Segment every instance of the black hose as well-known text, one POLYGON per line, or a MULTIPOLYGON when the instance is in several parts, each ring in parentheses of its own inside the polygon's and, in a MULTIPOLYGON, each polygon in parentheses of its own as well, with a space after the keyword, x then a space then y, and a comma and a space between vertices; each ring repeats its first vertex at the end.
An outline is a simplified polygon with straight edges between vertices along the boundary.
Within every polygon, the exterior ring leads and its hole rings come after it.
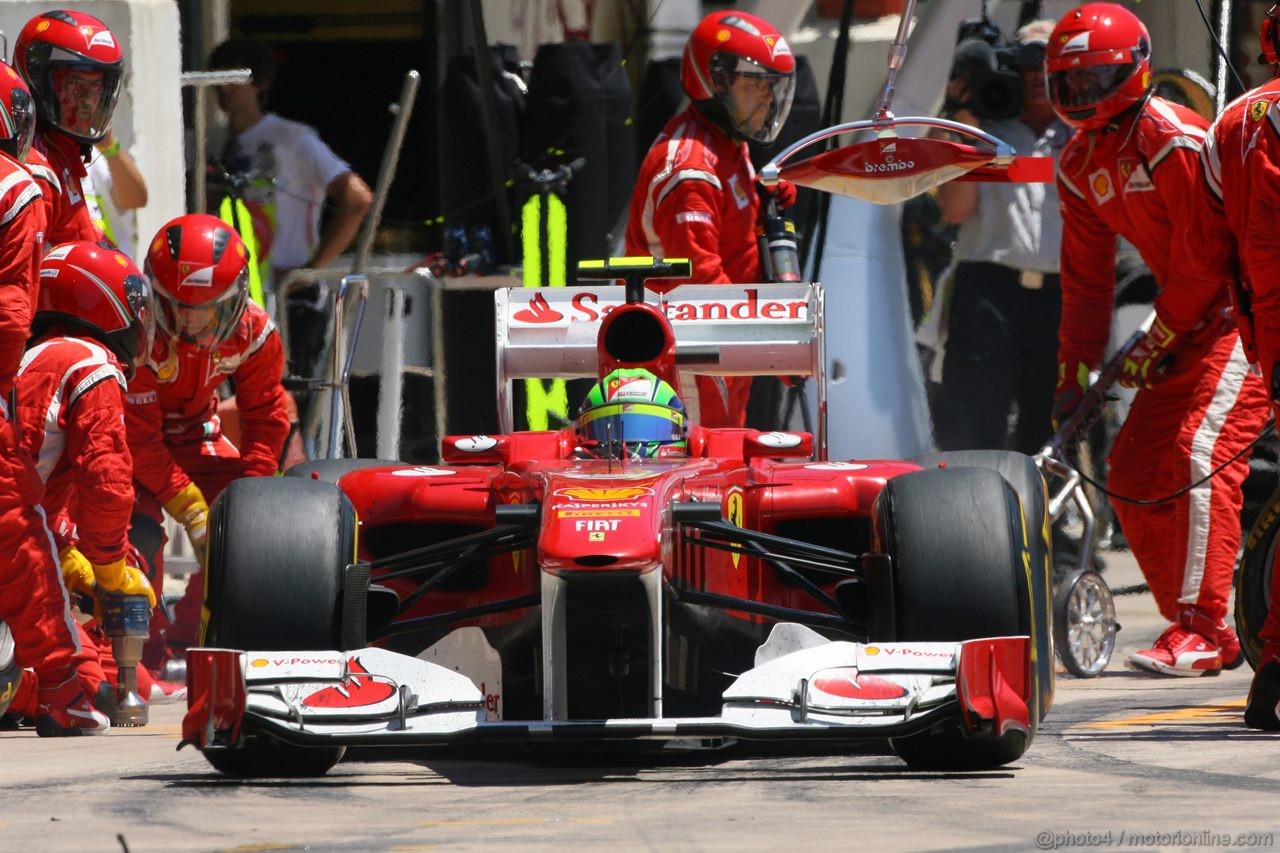
POLYGON ((1203 478, 1164 497, 1153 499, 1139 499, 1119 495, 1109 490, 1102 484, 1080 472, 1080 476, 1083 481, 1094 487, 1113 501, 1129 504, 1147 506, 1171 502, 1212 479, 1233 463, 1248 453, 1265 438, 1275 435, 1275 422, 1271 420, 1254 440, 1203 478))

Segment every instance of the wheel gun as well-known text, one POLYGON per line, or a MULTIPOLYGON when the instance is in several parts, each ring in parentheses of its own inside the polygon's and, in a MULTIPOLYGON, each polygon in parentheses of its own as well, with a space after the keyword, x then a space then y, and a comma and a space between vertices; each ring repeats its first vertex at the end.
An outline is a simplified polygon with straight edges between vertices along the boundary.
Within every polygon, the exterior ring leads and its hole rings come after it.
POLYGON ((149 635, 150 605, 146 596, 100 591, 99 596, 102 609, 101 620, 105 634, 111 641, 118 668, 116 695, 116 710, 111 721, 113 725, 125 727, 140 727, 148 723, 148 705, 138 694, 137 668, 140 664, 144 645, 149 635))

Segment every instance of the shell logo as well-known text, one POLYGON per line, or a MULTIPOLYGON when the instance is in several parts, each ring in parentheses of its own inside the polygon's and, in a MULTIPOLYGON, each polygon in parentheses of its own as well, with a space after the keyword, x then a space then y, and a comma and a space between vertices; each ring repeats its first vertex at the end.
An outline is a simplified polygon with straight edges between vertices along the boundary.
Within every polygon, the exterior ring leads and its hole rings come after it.
POLYGON ((555 495, 573 498, 580 501, 608 501, 627 500, 647 495, 653 495, 653 490, 645 487, 591 488, 581 487, 573 487, 556 490, 555 495))
POLYGON ((730 32, 726 29, 722 29, 717 32, 716 37, 717 41, 722 42, 728 41, 731 37, 730 32))
POLYGON ((151 251, 155 252, 159 251, 162 247, 164 243, 163 237, 157 236, 153 242, 151 247, 151 251))
POLYGON ((49 28, 51 24, 47 21, 41 21, 36 28, 36 32, 39 33, 43 32, 49 28))
POLYGON ((880 649, 876 646, 868 646, 863 649, 863 651, 866 655, 873 656, 880 654, 880 649))
POLYGON ((127 266, 128 262, 124 256, 120 254, 116 254, 114 257, 118 265, 122 267, 127 266))
POLYGON ((1108 195, 1110 189, 1109 182, 1105 174, 1099 174, 1094 179, 1094 183, 1093 187, 1095 194, 1101 197, 1108 195))
POLYGON ((249 666, 256 668, 260 668, 265 667, 269 665, 269 661, 265 659, 259 658, 251 661, 249 666))

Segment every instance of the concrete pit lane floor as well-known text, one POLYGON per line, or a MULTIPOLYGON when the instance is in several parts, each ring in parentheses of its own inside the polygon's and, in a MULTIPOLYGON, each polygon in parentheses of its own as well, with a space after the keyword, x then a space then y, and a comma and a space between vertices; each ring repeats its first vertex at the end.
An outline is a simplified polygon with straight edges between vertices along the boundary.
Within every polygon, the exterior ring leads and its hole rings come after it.
MULTIPOLYGON (((1125 656, 1153 640, 1164 627, 1148 593, 1117 598, 1122 632, 1109 670, 1093 681, 1059 677, 1055 707, 1028 753, 1012 766, 978 773, 914 772, 880 746, 847 753, 762 750, 661 756, 565 758, 417 752, 374 763, 368 750, 351 756, 322 779, 239 781, 220 776, 192 749, 176 752, 184 705, 153 708, 151 725, 92 738, 40 741, 32 730, 0 733, 0 848, 18 851, 310 850, 315 851, 552 849, 700 851, 867 847, 876 850, 1178 849, 1279 849, 1280 737, 1244 729, 1241 712, 1251 676, 1248 666, 1213 678, 1161 678, 1125 669, 1125 656)), ((1106 577, 1114 588, 1141 582, 1130 555, 1108 552, 1106 577)))

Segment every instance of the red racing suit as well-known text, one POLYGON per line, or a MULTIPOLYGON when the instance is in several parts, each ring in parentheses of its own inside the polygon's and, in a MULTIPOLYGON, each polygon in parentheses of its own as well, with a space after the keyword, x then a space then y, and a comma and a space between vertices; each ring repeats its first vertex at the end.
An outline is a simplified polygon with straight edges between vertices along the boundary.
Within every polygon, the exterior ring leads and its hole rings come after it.
MULTIPOLYGON (((53 221, 56 211, 55 205, 61 194, 61 185, 47 158, 33 145, 29 150, 24 166, 40 189, 47 223, 53 221)), ((51 248, 52 244, 45 242, 51 248)))
POLYGON ((65 680, 79 645, 53 540, 40 505, 44 490, 30 455, 22 448, 12 392, 29 331, 37 293, 45 221, 39 190, 23 167, 11 158, 0 153, 0 555, 0 618, 9 625, 14 639, 18 665, 35 669, 41 681, 53 686, 65 680))
POLYGON ((125 378, 116 357, 101 344, 94 340, 56 335, 43 336, 24 356, 17 380, 17 408, 23 445, 34 460, 45 487, 44 507, 50 519, 65 513, 76 530, 76 546, 92 564, 111 564, 125 555, 129 522, 134 503, 132 457, 123 434, 125 378))
MULTIPOLYGON (((1280 79, 1275 79, 1248 92, 1227 106, 1210 128, 1200 160, 1202 184, 1190 200, 1192 213, 1187 240, 1198 251, 1190 258, 1192 273, 1212 282, 1241 287, 1237 292, 1241 330, 1259 366, 1273 406, 1278 403, 1276 364, 1280 359, 1280 246, 1276 245, 1275 230, 1280 207, 1280 79)), ((1280 573, 1275 573, 1269 610, 1260 636, 1267 645, 1263 657, 1280 655, 1280 573)))
POLYGON ((54 132, 37 133, 32 146, 43 154, 59 186, 59 191, 48 200, 50 213, 46 242, 51 247, 68 242, 81 241, 98 242, 104 235, 93 222, 81 189, 87 171, 84 163, 82 146, 64 135, 54 132))
MULTIPOLYGON (((114 354, 93 339, 48 334, 26 351, 18 374, 16 397, 22 444, 33 460, 45 487, 43 509, 53 523, 54 539, 59 548, 73 543, 92 564, 112 563, 124 556, 134 499, 132 458, 123 434, 125 377, 114 354)), ((80 650, 75 659, 75 667, 88 696, 94 696, 102 680, 114 685, 116 669, 108 641, 101 639, 101 628, 77 626, 80 650)), ((139 679, 150 684, 150 675, 139 667, 139 679)))
MULTIPOLYGON (((127 391, 125 413, 128 443, 133 455, 138 511, 159 524, 163 519, 162 505, 193 481, 210 505, 230 481, 245 476, 274 476, 291 426, 283 385, 284 353, 275 324, 263 308, 250 301, 234 334, 210 353, 164 335, 156 341, 149 363, 139 368, 127 391), (223 434, 217 412, 217 388, 229 377, 234 383, 243 428, 238 449, 223 434)), ((172 641, 194 642, 199 621, 203 575, 194 575, 175 611, 175 628, 167 636, 172 641)), ((158 576, 151 580, 158 589, 163 580, 163 562, 159 553, 144 555, 151 559, 158 576)))
MULTIPOLYGON (((1152 388, 1140 390, 1110 453, 1110 490, 1133 499, 1160 499, 1198 482, 1257 437, 1269 410, 1260 378, 1251 373, 1234 325, 1223 318, 1230 299, 1220 281, 1207 284, 1190 273, 1193 244, 1183 237, 1189 224, 1190 199, 1200 181, 1198 161, 1206 124, 1196 113, 1153 96, 1134 117, 1098 133, 1077 132, 1060 159, 1059 184, 1064 226, 1061 270, 1063 298, 1059 359, 1073 376, 1076 361, 1097 368, 1109 337, 1115 284, 1115 236, 1122 235, 1136 247, 1162 287, 1154 305, 1160 319, 1180 339, 1172 353, 1173 363, 1152 388)), ((1241 485, 1248 471, 1247 454, 1182 496, 1150 506, 1113 501, 1114 509, 1163 616, 1175 622, 1181 609, 1193 605, 1220 623, 1225 615, 1240 538, 1241 485)))
MULTIPOLYGON (((756 230, 760 204, 756 189, 756 178, 746 143, 732 139, 692 105, 671 119, 645 156, 630 203, 626 242, 626 254, 690 259, 694 272, 689 282, 709 284, 752 283, 762 280, 756 230)), ((696 376, 701 425, 743 427, 752 378, 696 376)))

